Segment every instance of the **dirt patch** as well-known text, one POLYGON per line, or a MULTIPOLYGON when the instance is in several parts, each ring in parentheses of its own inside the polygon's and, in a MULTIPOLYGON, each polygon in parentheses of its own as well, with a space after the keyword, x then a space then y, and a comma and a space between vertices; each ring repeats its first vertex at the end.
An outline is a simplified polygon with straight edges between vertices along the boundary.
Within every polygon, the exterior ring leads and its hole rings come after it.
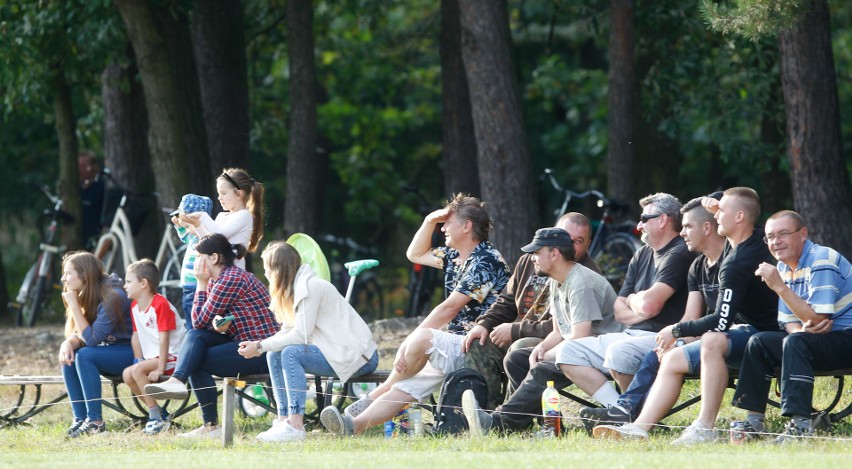
MULTIPOLYGON (((0 375, 53 375, 59 373, 59 366, 56 357, 58 348, 64 337, 63 325, 52 325, 29 328, 0 327, 0 375)), ((381 359, 380 368, 386 368, 390 366, 399 345, 423 318, 401 319, 394 318, 371 323, 371 329, 378 346, 381 359)))
POLYGON ((0 374, 7 375, 54 375, 59 373, 59 366, 56 358, 59 346, 64 338, 63 325, 54 325, 52 326, 41 326, 30 328, 14 328, 8 327, 0 328, 0 374))

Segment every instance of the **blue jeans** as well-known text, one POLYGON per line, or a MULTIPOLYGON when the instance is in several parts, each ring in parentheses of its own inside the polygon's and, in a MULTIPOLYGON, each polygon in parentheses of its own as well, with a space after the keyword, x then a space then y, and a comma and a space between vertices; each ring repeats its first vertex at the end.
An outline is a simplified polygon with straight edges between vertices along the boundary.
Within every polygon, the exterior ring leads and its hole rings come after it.
MULTIPOLYGON (((279 416, 298 415, 303 415, 305 410, 307 385, 305 375, 307 373, 322 376, 337 377, 335 372, 316 345, 309 345, 300 344, 286 346, 280 352, 266 352, 266 359, 268 366, 278 413, 279 416)), ((352 377, 355 377, 371 373, 378 367, 378 356, 375 351, 369 362, 363 365, 352 377)))
POLYGON ((130 344, 116 344, 107 346, 82 347, 75 352, 74 363, 70 366, 61 364, 61 371, 71 405, 75 420, 82 420, 87 418, 92 421, 102 421, 102 397, 101 374, 116 375, 120 376, 125 368, 133 364, 133 352, 130 344))
POLYGON ((635 420, 638 416, 641 410, 645 400, 655 380, 659 370, 660 362, 656 352, 652 350, 646 354, 641 363, 639 368, 629 386, 619 397, 617 405, 630 414, 631 420, 635 420))
MULTIPOLYGON (((750 337, 761 331, 756 328, 748 324, 738 324, 724 333, 728 339, 728 349, 725 357, 728 368, 740 369, 744 354, 750 337)), ((700 375, 701 351, 701 339, 681 347, 686 359, 689 369, 689 373, 693 375, 700 375)))
POLYGON ((188 285, 183 287, 182 300, 182 307, 187 332, 188 331, 193 329, 192 316, 192 310, 196 289, 196 285, 188 285))
POLYGON ((217 397, 217 389, 212 375, 223 377, 234 377, 247 374, 264 374, 268 372, 266 361, 261 357, 247 359, 238 354, 239 342, 230 340, 228 336, 204 329, 192 329, 187 332, 179 354, 173 377, 183 382, 188 380, 201 408, 203 421, 210 424, 218 424, 217 397))

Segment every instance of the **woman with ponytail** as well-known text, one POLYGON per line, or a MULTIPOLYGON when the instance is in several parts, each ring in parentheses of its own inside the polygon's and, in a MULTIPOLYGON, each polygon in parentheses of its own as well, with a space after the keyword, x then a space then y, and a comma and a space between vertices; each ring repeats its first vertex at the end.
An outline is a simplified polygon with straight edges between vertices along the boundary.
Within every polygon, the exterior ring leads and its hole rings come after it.
MULTIPOLYGON (((204 211, 178 215, 178 222, 192 233, 200 238, 213 233, 222 233, 231 244, 239 244, 244 245, 249 253, 254 253, 263 235, 263 197, 264 189, 262 184, 254 180, 245 170, 237 168, 226 168, 216 181, 218 200, 224 211, 219 213, 214 220, 204 211)), ((236 262, 236 266, 245 269, 245 260, 240 257, 236 262)))
POLYGON ((270 298, 267 288, 252 274, 235 265, 235 261, 246 256, 246 247, 241 244, 232 244, 222 233, 204 236, 195 247, 199 255, 195 264, 195 273, 198 282, 192 310, 193 329, 187 332, 173 375, 167 382, 145 385, 145 392, 156 399, 182 399, 187 396, 186 381, 190 383, 201 408, 204 425, 180 436, 221 438, 218 422, 216 385, 212 376, 236 376, 240 374, 262 374, 268 371, 266 362, 263 358, 244 359, 238 352, 240 342, 260 340, 275 333, 279 326, 269 308, 270 298))

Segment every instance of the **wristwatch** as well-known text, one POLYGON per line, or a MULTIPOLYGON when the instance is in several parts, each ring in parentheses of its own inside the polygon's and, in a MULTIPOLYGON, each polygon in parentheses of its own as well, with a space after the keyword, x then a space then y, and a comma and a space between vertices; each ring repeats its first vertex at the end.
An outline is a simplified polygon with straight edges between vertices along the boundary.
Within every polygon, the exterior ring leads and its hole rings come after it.
POLYGON ((675 347, 681 347, 685 345, 686 343, 684 339, 682 338, 678 338, 675 342, 675 347))
POLYGON ((257 341, 256 344, 256 348, 258 353, 263 353, 264 351, 261 344, 263 342, 261 341, 257 341))
POLYGON ((671 333, 674 338, 680 338, 681 336, 680 330, 679 327, 680 324, 678 323, 674 325, 671 330, 671 333))

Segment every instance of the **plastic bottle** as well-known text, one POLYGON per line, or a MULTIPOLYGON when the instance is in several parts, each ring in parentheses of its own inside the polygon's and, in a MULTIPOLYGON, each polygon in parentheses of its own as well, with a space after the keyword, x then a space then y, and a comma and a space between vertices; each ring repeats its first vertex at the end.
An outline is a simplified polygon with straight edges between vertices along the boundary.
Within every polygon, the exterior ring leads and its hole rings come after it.
POLYGON ((554 386, 554 381, 548 381, 547 386, 542 395, 542 408, 543 418, 542 432, 545 437, 558 437, 561 433, 561 414, 559 404, 559 395, 554 386))
POLYGON ((262 384, 258 383, 253 385, 251 391, 252 397, 266 405, 270 404, 269 403, 268 397, 267 397, 262 384))
POLYGON ((739 421, 734 421, 730 423, 730 440, 731 444, 738 445, 742 445, 747 437, 745 430, 745 422, 739 421))
POLYGON ((424 435, 424 429, 422 419, 422 409, 416 404, 409 408, 409 421, 412 433, 411 432, 412 436, 418 437, 424 435))
POLYGON ((395 428, 395 424, 393 420, 393 419, 386 421, 384 425, 384 432, 385 438, 392 438, 394 434, 395 428))
POLYGON ((409 416, 409 406, 406 406, 399 412, 394 420, 396 426, 395 430, 395 434, 401 436, 407 436, 411 434, 411 430, 409 416))

